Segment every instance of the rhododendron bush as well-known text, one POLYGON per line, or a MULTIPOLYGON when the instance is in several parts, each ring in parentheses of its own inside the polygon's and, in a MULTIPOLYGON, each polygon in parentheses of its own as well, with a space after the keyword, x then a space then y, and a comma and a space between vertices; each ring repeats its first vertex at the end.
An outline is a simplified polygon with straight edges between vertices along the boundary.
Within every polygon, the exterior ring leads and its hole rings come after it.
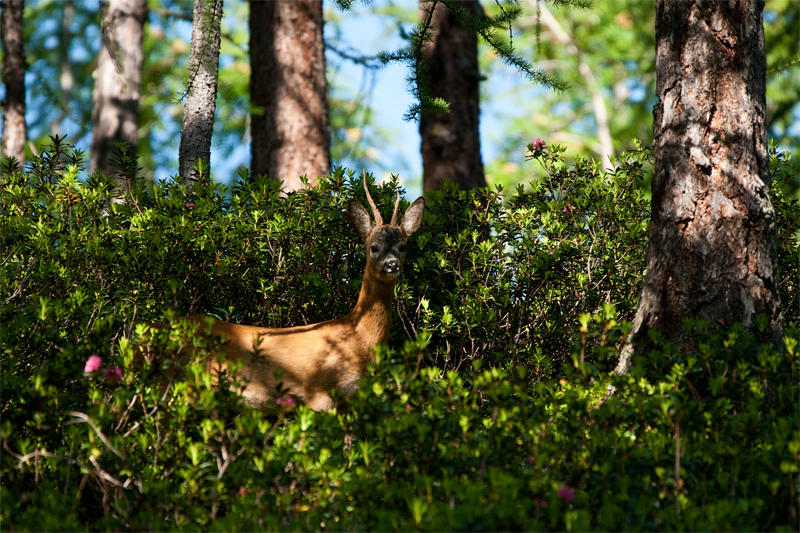
MULTIPOLYGON (((329 413, 314 413, 288 396, 278 396, 270 412, 253 411, 238 403, 236 372, 211 377, 202 362, 219 354, 221 340, 201 335, 176 317, 198 312, 241 323, 286 327, 345 315, 356 300, 365 261, 360 243, 341 213, 347 201, 364 193, 358 177, 340 168, 318 186, 281 198, 274 182, 242 173, 231 189, 210 181, 198 183, 191 197, 175 182, 147 185, 136 175, 136 163, 121 156, 119 171, 134 188, 123 196, 102 173, 78 180, 83 157, 56 141, 22 171, 7 159, 2 168, 0 307, 2 352, 0 526, 5 530, 277 530, 798 530, 800 427, 798 420, 798 204, 783 197, 781 186, 795 170, 777 156, 773 158, 773 197, 780 234, 779 260, 786 348, 776 352, 761 336, 761 327, 687 319, 692 341, 681 347, 661 342, 657 350, 637 357, 628 376, 611 376, 641 288, 649 204, 643 186, 651 165, 647 148, 621 157, 610 175, 588 160, 565 165, 562 148, 539 140, 529 153, 546 171, 545 179, 512 193, 497 190, 432 192, 421 229, 409 242, 405 270, 398 285, 390 345, 379 347, 356 396, 329 413), (191 361, 178 365, 169 357, 192 335, 197 349, 191 361), (170 328, 152 332, 146 325, 164 319, 170 328), (147 357, 134 357, 139 344, 148 346, 147 357)), ((372 196, 385 213, 392 208, 396 182, 378 186, 372 196)))

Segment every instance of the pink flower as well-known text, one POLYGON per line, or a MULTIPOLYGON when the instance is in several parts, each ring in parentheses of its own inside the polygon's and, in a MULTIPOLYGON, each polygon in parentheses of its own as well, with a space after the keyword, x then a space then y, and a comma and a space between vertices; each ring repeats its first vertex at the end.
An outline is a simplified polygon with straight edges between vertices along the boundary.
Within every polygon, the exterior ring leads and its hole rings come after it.
POLYGON ((569 204, 567 208, 566 206, 563 210, 563 212, 571 212, 576 208, 570 204, 569 204))
POLYGON ((239 489, 238 494, 239 495, 241 496, 249 494, 249 490, 248 488, 243 486, 239 489))
POLYGON ((557 490, 557 495, 565 501, 569 503, 569 502, 573 502, 576 498, 576 494, 574 489, 566 485, 564 485, 557 490))
POLYGON ((546 147, 546 142, 540 139, 540 138, 536 138, 531 144, 532 149, 535 150, 540 150, 546 147))
POLYGON ((543 509, 547 507, 548 505, 547 501, 541 498, 534 498, 534 502, 538 507, 543 509))
POLYGON ((104 371, 104 378, 108 381, 115 383, 123 378, 123 373, 120 367, 116 366, 108 368, 104 371))
POLYGON ((293 401, 291 397, 286 397, 283 402, 283 406, 288 407, 292 405, 293 403, 293 401))
POLYGON ((88 359, 85 365, 84 372, 89 373, 95 372, 101 367, 102 363, 102 358, 97 355, 91 355, 88 359))
POLYGON ((693 349, 687 346, 684 346, 680 348, 680 352, 681 351, 686 354, 690 354, 693 350, 693 349))
POLYGON ((533 455, 529 455, 527 459, 530 464, 536 463, 535 462, 535 457, 533 455))
POLYGON ((192 208, 196 205, 193 203, 182 203, 182 206, 189 208, 192 208))

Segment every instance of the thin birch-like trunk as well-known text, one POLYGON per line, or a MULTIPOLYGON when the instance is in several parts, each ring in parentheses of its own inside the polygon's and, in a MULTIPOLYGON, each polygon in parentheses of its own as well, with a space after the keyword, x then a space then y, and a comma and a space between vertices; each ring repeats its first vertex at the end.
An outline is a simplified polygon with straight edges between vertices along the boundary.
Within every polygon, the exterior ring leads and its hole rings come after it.
POLYGON ((25 116, 26 109, 25 100, 25 83, 24 79, 26 70, 25 63, 23 22, 24 0, 3 0, 2 5, 2 10, 0 22, 0 38, 3 50, 3 82, 6 88, 6 95, 3 107, 3 124, 2 155, 16 157, 22 165, 25 161, 25 153, 24 149, 27 136, 25 116))
POLYGON ((179 173, 190 192, 193 188, 193 183, 208 176, 200 176, 195 167, 197 161, 201 159, 210 166, 210 150, 216 104, 220 43, 220 28, 222 16, 223 0, 195 0, 194 7, 188 80, 179 151, 179 173))

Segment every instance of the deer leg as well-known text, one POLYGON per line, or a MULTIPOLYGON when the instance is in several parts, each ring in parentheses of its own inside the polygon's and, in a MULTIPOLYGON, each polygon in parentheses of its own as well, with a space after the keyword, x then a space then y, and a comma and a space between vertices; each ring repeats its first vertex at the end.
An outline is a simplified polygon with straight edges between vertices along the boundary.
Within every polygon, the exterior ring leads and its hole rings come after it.
POLYGON ((335 407, 335 404, 331 396, 326 392, 314 392, 314 393, 305 394, 307 399, 306 403, 308 407, 316 411, 327 411, 335 407))

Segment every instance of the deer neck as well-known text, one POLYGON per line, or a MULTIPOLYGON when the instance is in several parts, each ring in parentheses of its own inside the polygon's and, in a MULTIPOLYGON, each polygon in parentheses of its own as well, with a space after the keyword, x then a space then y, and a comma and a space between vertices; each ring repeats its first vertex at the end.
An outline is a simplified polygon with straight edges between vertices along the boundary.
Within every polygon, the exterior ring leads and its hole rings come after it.
POLYGON ((353 311, 349 316, 357 333, 368 343, 370 347, 377 343, 384 343, 388 341, 392 314, 392 301, 396 280, 386 282, 373 279, 370 275, 368 270, 365 270, 364 276, 358 300, 353 311))

